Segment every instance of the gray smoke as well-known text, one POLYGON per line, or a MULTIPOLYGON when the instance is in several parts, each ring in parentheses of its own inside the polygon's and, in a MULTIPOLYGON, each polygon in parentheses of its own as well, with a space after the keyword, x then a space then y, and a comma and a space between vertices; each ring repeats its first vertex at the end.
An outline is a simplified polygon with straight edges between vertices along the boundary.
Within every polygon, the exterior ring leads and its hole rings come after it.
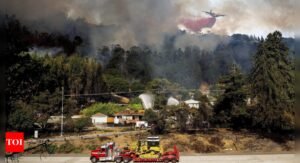
MULTIPOLYGON (((48 0, 26 0, 22 1, 16 0, 2 0, 0 3, 0 9, 1 13, 13 14, 23 22, 38 30, 44 30, 53 32, 61 32, 69 34, 76 33, 87 37, 90 45, 96 51, 97 48, 105 45, 119 44, 123 47, 127 48, 134 45, 146 44, 152 46, 160 46, 167 34, 176 33, 178 21, 181 17, 188 16, 195 16, 200 15, 202 11, 212 9, 218 13, 226 14, 227 16, 222 18, 218 18, 216 25, 209 31, 213 33, 225 35, 239 32, 260 35, 265 34, 274 30, 280 30, 287 34, 292 35, 299 28, 299 0, 274 0, 270 1, 258 0, 238 0, 226 0, 222 1, 218 0, 123 0, 60 0, 56 1, 48 0), (76 20, 76 27, 70 27, 70 24, 76 20)), ((197 36, 192 35, 179 38, 176 43, 176 47, 181 47, 186 45, 195 44, 211 50, 223 39, 214 39, 206 41, 197 36)))

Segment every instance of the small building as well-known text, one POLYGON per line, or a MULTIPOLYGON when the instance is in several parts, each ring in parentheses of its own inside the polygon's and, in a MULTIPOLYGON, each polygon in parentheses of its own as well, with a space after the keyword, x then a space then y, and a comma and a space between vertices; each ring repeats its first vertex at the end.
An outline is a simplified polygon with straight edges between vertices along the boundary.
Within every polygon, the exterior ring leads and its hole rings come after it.
POLYGON ((115 124, 134 124, 138 121, 141 121, 144 115, 144 112, 135 111, 129 110, 131 109, 126 109, 126 110, 119 112, 114 115, 115 116, 114 121, 115 124))
POLYGON ((198 110, 200 103, 200 101, 197 101, 193 99, 190 99, 183 102, 186 104, 191 108, 197 108, 198 110))
POLYGON ((100 124, 104 124, 113 123, 113 118, 110 117, 106 115, 101 113, 96 113, 98 114, 95 114, 91 116, 92 122, 94 125, 100 124))

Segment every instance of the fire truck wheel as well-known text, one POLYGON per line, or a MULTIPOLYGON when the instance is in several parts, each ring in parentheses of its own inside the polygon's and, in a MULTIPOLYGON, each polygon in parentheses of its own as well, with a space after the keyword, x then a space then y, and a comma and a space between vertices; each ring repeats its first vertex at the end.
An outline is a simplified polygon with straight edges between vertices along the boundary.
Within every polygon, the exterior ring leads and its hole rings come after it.
POLYGON ((175 163, 178 161, 175 159, 174 159, 170 162, 175 163))
POLYGON ((96 157, 92 157, 91 160, 92 163, 97 163, 98 161, 96 157))
POLYGON ((128 158, 124 158, 123 162, 125 163, 129 163, 131 160, 128 158))
POLYGON ((120 158, 116 158, 115 162, 117 163, 121 163, 122 161, 122 159, 120 158))
POLYGON ((169 160, 164 160, 164 163, 169 163, 169 160))

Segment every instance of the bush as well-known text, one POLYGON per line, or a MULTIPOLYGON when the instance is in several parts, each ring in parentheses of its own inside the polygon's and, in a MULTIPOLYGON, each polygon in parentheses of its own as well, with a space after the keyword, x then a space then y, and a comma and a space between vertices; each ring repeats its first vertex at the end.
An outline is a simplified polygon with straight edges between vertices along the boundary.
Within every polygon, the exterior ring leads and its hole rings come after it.
POLYGON ((109 137, 104 136, 102 137, 98 137, 98 140, 102 142, 105 141, 111 141, 111 138, 109 137))
POLYGON ((73 119, 69 118, 67 118, 64 124, 64 130, 70 132, 74 132, 74 126, 75 128, 74 123, 73 119))
POLYGON ((191 145, 191 149, 198 153, 201 153, 206 151, 206 147, 204 143, 201 141, 195 140, 197 141, 193 141, 193 143, 191 145))
POLYGON ((219 150, 219 148, 214 145, 207 145, 202 142, 202 141, 197 140, 195 141, 191 144, 191 149, 198 153, 207 153, 218 152, 219 150))
POLYGON ((81 111, 82 114, 88 117, 92 117, 91 116, 97 113, 101 113, 107 115, 112 115, 118 112, 125 110, 125 107, 120 106, 112 103, 96 103, 86 108, 81 111))
POLYGON ((90 150, 95 150, 98 146, 99 145, 93 144, 87 144, 85 147, 90 150))
POLYGON ((58 148, 58 146, 54 144, 49 144, 47 147, 47 151, 49 154, 53 154, 57 152, 58 148))
POLYGON ((60 145, 58 149, 58 152, 61 153, 70 153, 74 151, 75 147, 75 146, 68 141, 64 142, 66 143, 60 145))
POLYGON ((78 146, 74 148, 73 151, 75 153, 80 153, 84 150, 83 146, 78 146))
POLYGON ((87 117, 83 118, 82 118, 75 120, 74 121, 74 130, 77 132, 81 132, 84 128, 92 125, 91 119, 87 117))
POLYGON ((141 104, 139 103, 131 103, 127 105, 123 106, 117 105, 113 103, 96 103, 92 105, 88 107, 87 107, 81 111, 82 114, 88 117, 90 117, 95 114, 97 113, 101 113, 107 115, 112 115, 118 112, 124 111, 125 109, 129 108, 133 110, 141 110, 143 108, 141 104))
POLYGON ((207 145, 206 148, 205 152, 208 153, 219 152, 220 151, 219 148, 213 145, 207 145))
POLYGON ((223 147, 225 143, 221 140, 223 139, 218 136, 215 136, 210 138, 209 143, 214 144, 212 145, 216 145, 220 147, 223 147))

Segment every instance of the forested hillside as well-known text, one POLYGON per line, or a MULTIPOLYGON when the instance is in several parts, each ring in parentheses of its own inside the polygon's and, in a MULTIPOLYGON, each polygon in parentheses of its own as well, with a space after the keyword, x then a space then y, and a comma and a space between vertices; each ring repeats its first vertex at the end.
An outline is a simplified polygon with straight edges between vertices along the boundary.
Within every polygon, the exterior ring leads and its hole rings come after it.
MULTIPOLYGON (((201 83, 216 84, 222 85, 225 91, 223 95, 218 98, 217 104, 214 109, 213 123, 233 127, 254 127, 273 130, 292 130, 294 122, 294 94, 293 90, 294 78, 293 74, 294 66, 292 61, 294 54, 294 39, 284 39, 279 31, 269 34, 266 39, 258 37, 238 34, 230 36, 221 36, 212 34, 187 36, 197 40, 186 45, 179 40, 186 39, 187 34, 180 32, 173 35, 166 36, 161 46, 141 45, 124 48, 119 45, 98 45, 96 54, 87 49, 91 47, 85 36, 77 35, 71 36, 58 33, 48 33, 41 31, 34 31, 23 25, 16 18, 9 16, 2 16, 0 26, 1 42, 1 60, 4 60, 6 85, 5 95, 6 101, 7 128, 28 131, 34 128, 33 123, 45 124, 50 116, 60 113, 62 86, 67 95, 72 96, 64 101, 66 116, 77 114, 92 100, 103 102, 111 101, 110 92, 125 92, 122 96, 133 97, 137 95, 136 91, 157 89, 163 93, 157 93, 158 99, 164 99, 173 92, 169 90, 182 89, 198 89, 201 83), (81 94, 92 94, 94 93, 108 93, 98 97, 91 96, 87 97, 75 96, 81 94), (244 100, 248 97, 255 100, 254 106, 248 107, 244 100), (49 54, 47 50, 54 48, 62 50, 49 54), (253 111, 253 107, 262 112, 253 111), (196 41, 200 41, 198 45, 194 45, 196 41), (235 69, 231 70, 234 64, 235 69)), ((164 109, 163 100, 154 106, 161 110, 164 109)), ((202 111, 195 115, 196 125, 200 123, 198 115, 203 116, 202 111)), ((182 116, 177 112, 170 112, 176 116, 182 116)), ((187 91, 178 93, 177 94, 186 95, 187 91)), ((180 129, 184 130, 186 126, 182 125, 180 129)), ((202 109, 208 110, 205 104, 202 109)))

